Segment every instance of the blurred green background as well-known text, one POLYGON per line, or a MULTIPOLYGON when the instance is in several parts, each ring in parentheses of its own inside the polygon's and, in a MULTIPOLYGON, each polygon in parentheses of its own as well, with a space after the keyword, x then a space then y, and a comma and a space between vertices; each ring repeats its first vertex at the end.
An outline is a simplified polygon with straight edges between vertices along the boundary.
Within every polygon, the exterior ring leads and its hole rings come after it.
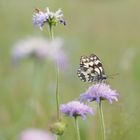
MULTIPOLYGON (((81 55, 87 55, 94 53, 100 57, 103 63, 107 75, 119 73, 114 79, 107 79, 112 88, 117 90, 119 94, 119 102, 109 105, 106 101, 103 106, 105 119, 107 140, 140 140, 140 109, 139 105, 140 99, 140 31, 140 0, 71 0, 67 1, 57 0, 26 0, 22 1, 16 0, 0 0, 0 15, 1 19, 0 24, 0 140, 15 140, 18 134, 25 128, 42 128, 46 129, 48 124, 50 124, 55 114, 55 91, 54 87, 55 81, 55 72, 54 67, 49 61, 44 64, 39 64, 34 67, 33 61, 30 59, 20 63, 19 67, 12 69, 10 51, 15 42, 29 35, 34 36, 39 35, 48 38, 48 33, 45 29, 42 33, 39 29, 34 29, 32 22, 32 16, 34 8, 44 9, 48 6, 54 11, 61 7, 68 25, 65 27, 58 25, 55 30, 55 35, 59 36, 65 40, 64 48, 68 55, 69 59, 69 68, 60 75, 60 84, 61 104, 80 97, 78 96, 85 91, 89 85, 81 82, 77 76, 76 72, 79 65, 79 59, 81 55)), ((80 118, 80 128, 82 140, 98 140, 100 135, 99 126, 99 118, 95 103, 91 105, 94 106, 95 115, 84 121, 80 118)), ((65 121, 69 122, 65 134, 59 139, 64 140, 76 140, 73 120, 65 117, 65 121)))

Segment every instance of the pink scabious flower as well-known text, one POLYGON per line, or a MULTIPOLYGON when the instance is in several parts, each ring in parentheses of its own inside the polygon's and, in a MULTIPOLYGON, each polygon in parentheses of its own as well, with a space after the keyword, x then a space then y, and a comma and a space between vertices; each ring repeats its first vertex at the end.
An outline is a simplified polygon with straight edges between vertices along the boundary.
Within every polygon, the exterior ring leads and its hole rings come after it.
POLYGON ((20 140, 54 140, 54 137, 48 132, 38 129, 37 129, 31 128, 33 129, 27 129, 22 132, 19 137, 20 140))
POLYGON ((93 113, 92 108, 88 106, 83 104, 83 103, 78 102, 80 101, 70 101, 72 102, 67 102, 69 103, 65 104, 60 105, 60 109, 59 107, 60 112, 61 112, 69 116, 70 117, 76 117, 80 116, 84 119, 85 119, 87 114, 91 114, 92 116, 93 113))
POLYGON ((112 90, 109 85, 108 85, 104 83, 99 83, 94 85, 91 86, 91 88, 90 86, 86 92, 80 95, 80 100, 82 101, 86 101, 84 100, 90 101, 88 102, 95 101, 95 99, 98 104, 101 100, 107 100, 111 105, 113 101, 113 100, 118 101, 118 92, 117 94, 116 90, 112 90))
POLYGON ((50 60, 54 63, 57 64, 60 69, 63 69, 67 67, 67 60, 68 62, 67 56, 65 52, 62 47, 63 45, 63 40, 59 38, 56 38, 51 41, 41 37, 30 37, 23 39, 17 42, 13 47, 11 51, 12 62, 13 64, 17 64, 20 60, 27 57, 31 57, 33 56, 37 58, 37 59, 44 60, 50 60))

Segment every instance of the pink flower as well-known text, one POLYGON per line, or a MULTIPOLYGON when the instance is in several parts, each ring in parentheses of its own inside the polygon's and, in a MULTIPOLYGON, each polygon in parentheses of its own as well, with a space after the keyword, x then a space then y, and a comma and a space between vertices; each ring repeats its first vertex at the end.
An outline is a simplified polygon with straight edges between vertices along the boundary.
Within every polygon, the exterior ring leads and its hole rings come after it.
POLYGON ((20 140, 54 140, 54 138, 50 133, 39 129, 31 128, 32 129, 27 129, 22 132, 20 136, 20 140))
POLYGON ((31 58, 35 57, 40 60, 49 60, 56 64, 61 70, 66 69, 68 65, 68 59, 66 54, 64 50, 63 49, 63 40, 60 38, 53 38, 55 39, 51 41, 41 37, 29 37, 24 39, 23 39, 17 42, 12 49, 11 52, 12 61, 13 65, 17 65, 20 60, 24 58, 33 57, 31 58))

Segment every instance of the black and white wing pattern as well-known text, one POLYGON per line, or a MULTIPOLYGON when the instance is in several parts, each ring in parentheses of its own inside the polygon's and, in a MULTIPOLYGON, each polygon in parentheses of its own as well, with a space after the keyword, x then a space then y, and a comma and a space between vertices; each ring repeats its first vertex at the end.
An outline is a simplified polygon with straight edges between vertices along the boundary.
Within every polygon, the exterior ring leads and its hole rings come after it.
POLYGON ((80 59, 80 67, 77 71, 78 77, 82 80, 80 81, 87 82, 99 82, 105 79, 106 79, 106 77, 103 66, 100 60, 95 54, 91 54, 88 58, 88 56, 82 56, 80 59))

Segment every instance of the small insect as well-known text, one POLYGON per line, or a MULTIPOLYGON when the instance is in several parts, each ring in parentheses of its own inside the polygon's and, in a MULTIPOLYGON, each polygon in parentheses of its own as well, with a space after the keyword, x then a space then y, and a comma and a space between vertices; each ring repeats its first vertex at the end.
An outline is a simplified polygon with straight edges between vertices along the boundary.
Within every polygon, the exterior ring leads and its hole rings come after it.
POLYGON ((35 10, 35 13, 39 13, 41 10, 39 8, 35 8, 34 12, 35 10))
POLYGON ((80 59, 80 67, 77 71, 77 73, 78 77, 82 80, 80 81, 87 82, 100 82, 108 78, 107 77, 105 74, 103 66, 100 60, 95 54, 91 54, 88 58, 88 56, 82 56, 80 59))

